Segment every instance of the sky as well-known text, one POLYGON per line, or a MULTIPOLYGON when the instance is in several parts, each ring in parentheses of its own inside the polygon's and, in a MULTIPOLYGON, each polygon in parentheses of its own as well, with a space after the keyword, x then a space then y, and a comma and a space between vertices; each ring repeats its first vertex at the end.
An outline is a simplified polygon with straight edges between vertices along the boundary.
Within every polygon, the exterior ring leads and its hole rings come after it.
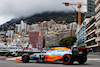
MULTIPOLYGON (((0 0, 0 25, 1 25, 6 22, 11 20, 12 18, 27 17, 35 14, 44 12, 49 11, 66 11, 66 12, 71 10, 75 10, 72 8, 72 6, 66 6, 63 4, 61 3, 65 2, 74 3, 82 2, 80 3, 85 3, 86 5, 86 0, 0 0)), ((82 12, 86 12, 86 6, 82 6, 81 10, 82 12)), ((78 10, 77 6, 73 6, 76 10, 78 10)))

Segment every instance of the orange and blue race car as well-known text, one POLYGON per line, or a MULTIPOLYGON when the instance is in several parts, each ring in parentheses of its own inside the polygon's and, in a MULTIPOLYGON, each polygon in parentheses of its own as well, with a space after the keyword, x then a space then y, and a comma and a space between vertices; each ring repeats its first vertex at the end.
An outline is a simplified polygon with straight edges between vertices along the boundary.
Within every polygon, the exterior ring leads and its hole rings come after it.
POLYGON ((76 61, 80 64, 84 64, 87 60, 87 49, 84 47, 75 47, 72 49, 70 49, 66 47, 54 47, 53 49, 52 47, 50 51, 45 51, 41 53, 36 53, 32 55, 24 54, 22 56, 22 62, 27 63, 30 61, 28 60, 36 60, 36 62, 40 62, 40 61, 44 62, 49 61, 58 61, 59 60, 63 62, 63 64, 67 64, 65 65, 69 64, 73 64, 74 61, 76 61))

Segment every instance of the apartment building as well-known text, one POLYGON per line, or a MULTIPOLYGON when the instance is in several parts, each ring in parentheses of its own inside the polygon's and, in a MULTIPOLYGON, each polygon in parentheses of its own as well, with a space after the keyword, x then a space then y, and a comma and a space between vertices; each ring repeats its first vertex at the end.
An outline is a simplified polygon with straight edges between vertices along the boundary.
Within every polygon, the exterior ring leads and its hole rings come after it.
POLYGON ((88 13, 93 12, 94 12, 95 8, 95 0, 87 0, 87 11, 88 13))
POLYGON ((44 41, 45 37, 46 36, 38 36, 38 45, 37 46, 39 49, 44 48, 45 44, 45 39, 44 41))
POLYGON ((85 16, 85 17, 90 18, 90 17, 95 15, 96 13, 95 14, 95 9, 96 5, 95 4, 95 0, 87 0, 87 12, 85 16))
POLYGON ((77 39, 76 43, 77 41, 77 46, 87 46, 84 44, 85 40, 85 27, 86 23, 84 22, 88 19, 85 19, 82 23, 80 27, 78 27, 76 33, 75 34, 77 39))
POLYGON ((85 41, 87 48, 92 48, 94 52, 95 51, 100 51, 100 0, 95 0, 95 4, 96 6, 95 11, 96 15, 91 17, 89 20, 89 21, 86 22, 86 30, 85 31, 86 33, 85 38, 86 36, 86 41, 85 41))
POLYGON ((50 47, 55 46, 59 46, 59 41, 57 36, 52 34, 53 35, 49 35, 45 36, 45 47, 50 47))
POLYGON ((100 50, 100 0, 95 0, 96 7, 95 10, 96 14, 95 17, 96 21, 95 22, 95 26, 96 28, 95 33, 97 36, 95 42, 96 40, 97 44, 96 46, 97 46, 96 48, 99 52, 100 50))
POLYGON ((26 27, 27 31, 32 30, 32 25, 27 25, 27 29, 26 27))
POLYGON ((14 34, 14 30, 12 29, 8 29, 6 34, 7 36, 12 38, 14 34))
POLYGON ((26 25, 25 21, 21 20, 21 35, 24 36, 26 35, 27 27, 27 23, 26 25))
POLYGON ((95 23, 95 17, 93 15, 91 18, 90 17, 88 21, 86 21, 86 25, 85 34, 86 32, 85 38, 86 42, 85 40, 86 46, 88 48, 92 48, 97 46, 97 42, 95 40, 97 36, 95 33, 95 28, 96 30, 95 23))
POLYGON ((59 41, 63 38, 65 38, 71 36, 75 36, 75 34, 77 27, 77 23, 76 22, 72 22, 72 23, 65 25, 63 25, 59 26, 58 31, 57 29, 57 34, 56 34, 58 37, 59 41))
POLYGON ((26 25, 25 21, 21 20, 20 24, 16 24, 15 29, 15 33, 21 33, 22 36, 25 36, 27 31, 27 23, 26 25))
POLYGON ((15 33, 21 32, 21 24, 16 24, 15 29, 15 33))
POLYGON ((6 36, 5 38, 6 34, 6 31, 1 31, 0 34, 0 43, 5 41, 6 39, 5 40, 6 36))
POLYGON ((32 24, 32 30, 35 30, 36 26, 37 28, 39 24, 32 24))
POLYGON ((44 47, 44 36, 43 38, 44 32, 40 31, 31 31, 29 34, 29 42, 33 47, 37 48, 44 47), (39 40, 40 40, 40 41, 39 42, 39 40))

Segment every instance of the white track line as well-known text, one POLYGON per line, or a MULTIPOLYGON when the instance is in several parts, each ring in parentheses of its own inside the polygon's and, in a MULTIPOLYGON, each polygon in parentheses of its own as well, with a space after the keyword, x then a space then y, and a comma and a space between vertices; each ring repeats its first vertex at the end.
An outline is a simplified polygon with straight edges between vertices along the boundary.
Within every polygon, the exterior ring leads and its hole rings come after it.
POLYGON ((100 59, 96 59, 89 58, 89 59, 86 60, 100 60, 100 59))

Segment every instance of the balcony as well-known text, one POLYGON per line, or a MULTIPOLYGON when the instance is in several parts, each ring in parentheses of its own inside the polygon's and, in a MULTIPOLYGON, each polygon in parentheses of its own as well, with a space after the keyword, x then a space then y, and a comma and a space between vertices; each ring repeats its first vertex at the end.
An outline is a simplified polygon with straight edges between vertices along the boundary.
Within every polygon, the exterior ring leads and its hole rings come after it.
POLYGON ((98 12, 100 9, 100 5, 99 3, 95 9, 95 12, 98 12))
POLYGON ((87 26, 90 21, 90 18, 85 18, 84 21, 86 24, 87 26))
POLYGON ((98 44, 97 43, 97 42, 94 41, 96 40, 92 40, 86 43, 87 45, 87 47, 93 47, 98 44))
POLYGON ((99 19, 96 23, 95 21, 95 26, 100 26, 100 21, 99 19))
POLYGON ((90 25, 85 31, 89 30, 89 29, 95 25, 95 23, 94 23, 90 25))
POLYGON ((87 40, 91 39, 95 37, 96 37, 98 36, 94 33, 90 35, 86 37, 85 36, 86 40, 87 40))
POLYGON ((100 46, 100 40, 98 43, 98 46, 100 46))
POLYGON ((98 4, 100 1, 100 0, 95 0, 95 4, 98 4))
POLYGON ((99 37, 95 37, 97 38, 94 40, 99 41, 100 41, 100 36, 97 36, 99 37))
POLYGON ((100 28, 95 30, 95 34, 96 34, 100 33, 100 28))
POLYGON ((90 35, 95 32, 95 30, 91 31, 91 30, 87 32, 86 37, 90 35))
POLYGON ((98 12, 95 16, 95 18, 96 20, 100 18, 100 12, 98 12))
POLYGON ((97 47, 99 45, 97 44, 94 45, 86 46, 86 48, 97 47))
POLYGON ((96 37, 94 37, 90 39, 85 41, 85 43, 89 42, 90 41, 95 40, 96 37))

